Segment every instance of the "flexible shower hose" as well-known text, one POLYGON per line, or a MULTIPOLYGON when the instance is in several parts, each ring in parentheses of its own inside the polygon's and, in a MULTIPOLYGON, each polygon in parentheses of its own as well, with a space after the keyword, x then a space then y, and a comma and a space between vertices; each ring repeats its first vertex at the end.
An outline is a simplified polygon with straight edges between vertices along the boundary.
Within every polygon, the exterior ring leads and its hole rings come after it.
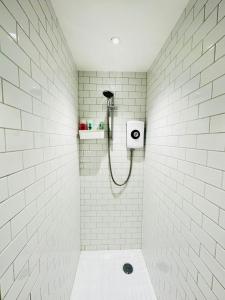
POLYGON ((132 170, 133 158, 133 149, 130 149, 130 164, 129 171, 128 175, 126 179, 123 183, 119 183, 115 180, 112 169, 111 157, 110 148, 110 134, 109 119, 110 115, 109 108, 107 108, 107 132, 108 150, 108 157, 109 167, 111 178, 115 185, 119 186, 123 186, 126 185, 130 178, 132 170))

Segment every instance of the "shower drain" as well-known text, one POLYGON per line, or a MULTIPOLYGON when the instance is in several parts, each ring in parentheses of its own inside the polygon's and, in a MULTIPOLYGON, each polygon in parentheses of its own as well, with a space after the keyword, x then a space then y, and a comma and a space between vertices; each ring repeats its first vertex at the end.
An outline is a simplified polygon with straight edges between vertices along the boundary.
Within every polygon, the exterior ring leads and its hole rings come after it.
POLYGON ((124 273, 129 274, 131 274, 133 271, 133 267, 130 263, 126 263, 123 265, 123 269, 124 273))

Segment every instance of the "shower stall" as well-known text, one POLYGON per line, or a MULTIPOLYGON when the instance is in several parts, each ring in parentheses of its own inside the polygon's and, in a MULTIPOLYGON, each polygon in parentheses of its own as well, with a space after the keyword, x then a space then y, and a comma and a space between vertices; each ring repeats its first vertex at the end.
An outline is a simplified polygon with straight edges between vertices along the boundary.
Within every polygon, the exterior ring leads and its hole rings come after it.
POLYGON ((144 0, 137 1, 67 0, 0 0, 0 300, 215 300, 225 300, 225 0, 144 0))

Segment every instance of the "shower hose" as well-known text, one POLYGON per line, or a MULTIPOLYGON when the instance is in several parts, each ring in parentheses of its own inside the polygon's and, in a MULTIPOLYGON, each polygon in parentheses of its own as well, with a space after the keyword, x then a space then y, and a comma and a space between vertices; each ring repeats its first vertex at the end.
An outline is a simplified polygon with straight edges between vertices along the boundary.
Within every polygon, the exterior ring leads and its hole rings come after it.
POLYGON ((133 158, 133 149, 130 149, 130 163, 129 172, 127 177, 125 181, 121 183, 119 183, 115 180, 112 169, 111 157, 110 148, 110 128, 109 123, 110 111, 108 107, 107 110, 107 132, 108 150, 108 157, 109 167, 111 178, 115 185, 119 186, 123 186, 126 185, 130 178, 132 170, 133 158))

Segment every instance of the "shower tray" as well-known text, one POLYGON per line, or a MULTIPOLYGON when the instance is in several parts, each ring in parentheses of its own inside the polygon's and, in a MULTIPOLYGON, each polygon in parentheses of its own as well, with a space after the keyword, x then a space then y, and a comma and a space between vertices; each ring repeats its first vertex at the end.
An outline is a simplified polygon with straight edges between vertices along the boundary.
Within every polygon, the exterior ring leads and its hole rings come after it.
POLYGON ((85 251, 81 252, 78 268, 72 293, 71 300, 140 300, 157 300, 155 296, 154 292, 148 273, 141 250, 111 250, 107 251, 85 251), (124 272, 123 267, 127 262, 133 266, 133 272, 129 274, 124 272))

